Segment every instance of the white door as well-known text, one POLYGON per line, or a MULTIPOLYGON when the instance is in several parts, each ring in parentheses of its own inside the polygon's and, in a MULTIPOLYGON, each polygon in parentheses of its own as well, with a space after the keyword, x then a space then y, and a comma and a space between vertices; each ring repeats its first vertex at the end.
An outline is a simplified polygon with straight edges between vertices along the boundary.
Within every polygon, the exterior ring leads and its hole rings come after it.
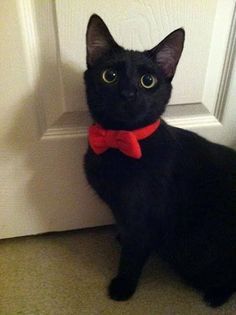
POLYGON ((210 0, 206 1, 184 0, 122 0, 116 1, 98 0, 43 0, 1 0, 0 9, 0 103, 1 107, 0 122, 0 172, 1 176, 0 201, 0 238, 87 227, 111 223, 113 219, 110 212, 91 190, 87 184, 83 172, 83 155, 87 146, 87 128, 90 123, 86 105, 83 81, 83 72, 85 68, 85 32, 88 19, 92 13, 98 13, 105 21, 118 42, 128 48, 141 49, 151 48, 170 32, 176 28, 183 26, 186 31, 186 44, 174 81, 174 92, 165 117, 170 124, 193 130, 214 141, 236 147, 236 66, 234 62, 236 35, 235 0, 210 0))

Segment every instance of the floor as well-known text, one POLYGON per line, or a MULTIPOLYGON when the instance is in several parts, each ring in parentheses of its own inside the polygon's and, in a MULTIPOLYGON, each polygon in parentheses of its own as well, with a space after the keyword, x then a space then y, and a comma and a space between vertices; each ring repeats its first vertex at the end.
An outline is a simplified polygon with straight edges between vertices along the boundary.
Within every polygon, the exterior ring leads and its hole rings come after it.
POLYGON ((231 315, 236 314, 236 295, 223 307, 216 309, 211 309, 203 303, 199 294, 183 284, 177 276, 155 257, 151 258, 144 270, 140 284, 133 298, 125 302, 116 302, 108 299, 106 289, 110 279, 114 276, 117 266, 120 248, 118 243, 115 239, 115 231, 113 226, 100 228, 60 233, 55 233, 37 236, 19 238, 0 241, 0 315, 14 315, 18 314, 31 315, 101 315, 116 315, 120 314, 141 315, 205 315, 218 314, 231 315))

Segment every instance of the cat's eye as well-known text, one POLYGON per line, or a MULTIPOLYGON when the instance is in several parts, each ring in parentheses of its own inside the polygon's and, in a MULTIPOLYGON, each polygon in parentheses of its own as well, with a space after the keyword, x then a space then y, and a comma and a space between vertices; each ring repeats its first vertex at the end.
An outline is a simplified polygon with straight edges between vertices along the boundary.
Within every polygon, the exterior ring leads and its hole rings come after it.
POLYGON ((147 89, 149 89, 153 87, 157 84, 157 78, 151 74, 146 74, 142 75, 142 76, 140 80, 140 82, 142 86, 143 87, 147 89))
POLYGON ((112 69, 107 69, 102 72, 102 77, 103 81, 107 83, 108 84, 115 83, 118 77, 118 75, 116 71, 112 69))

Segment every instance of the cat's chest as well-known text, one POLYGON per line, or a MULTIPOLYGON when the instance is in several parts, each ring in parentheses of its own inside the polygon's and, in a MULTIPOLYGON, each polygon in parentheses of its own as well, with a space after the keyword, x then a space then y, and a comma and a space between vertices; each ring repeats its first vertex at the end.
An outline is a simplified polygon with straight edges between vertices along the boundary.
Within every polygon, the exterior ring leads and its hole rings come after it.
POLYGON ((146 169, 145 165, 142 161, 129 158, 125 156, 119 152, 114 150, 110 150, 100 155, 96 155, 89 149, 85 157, 85 169, 87 178, 90 184, 98 193, 102 198, 109 199, 110 196, 119 196, 121 192, 127 185, 132 186, 138 180, 140 181, 148 170, 146 169))
POLYGON ((144 165, 138 161, 134 160, 136 159, 129 158, 125 156, 121 153, 114 150, 110 150, 100 155, 96 155, 89 149, 85 157, 85 168, 87 176, 92 176, 96 180, 108 183, 111 181, 118 184, 125 181, 125 180, 132 179, 132 176, 139 173, 141 169, 144 170, 144 165))

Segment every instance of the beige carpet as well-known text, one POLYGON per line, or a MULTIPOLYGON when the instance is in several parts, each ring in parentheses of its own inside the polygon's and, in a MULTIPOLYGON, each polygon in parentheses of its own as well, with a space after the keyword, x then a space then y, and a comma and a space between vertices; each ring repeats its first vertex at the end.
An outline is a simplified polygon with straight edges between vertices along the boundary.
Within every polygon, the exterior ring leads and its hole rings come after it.
POLYGON ((52 315, 114 315, 119 314, 142 315, 189 315, 222 314, 231 315, 236 314, 236 295, 225 306, 215 310, 205 306, 197 292, 184 285, 175 274, 171 271, 155 257, 151 258, 144 270, 140 284, 134 297, 126 302, 116 302, 109 299, 106 294, 109 281, 114 275, 117 267, 119 252, 119 245, 114 238, 115 234, 114 228, 108 227, 73 232, 59 233, 5 240, 0 240, 0 315, 7 315, 24 314, 31 315, 41 314, 52 315))

